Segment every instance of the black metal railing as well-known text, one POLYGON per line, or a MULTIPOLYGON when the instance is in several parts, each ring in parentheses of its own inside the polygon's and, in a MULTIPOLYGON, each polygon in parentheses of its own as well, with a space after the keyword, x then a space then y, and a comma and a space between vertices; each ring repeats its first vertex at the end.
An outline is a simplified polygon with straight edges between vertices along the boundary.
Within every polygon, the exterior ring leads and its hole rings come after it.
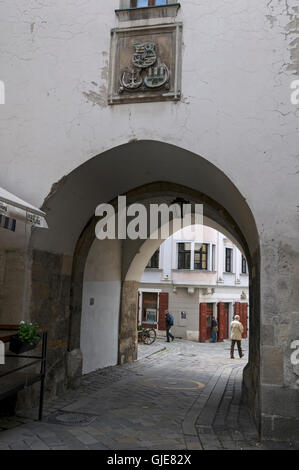
MULTIPOLYGON (((46 373, 47 345, 47 331, 42 330, 41 335, 41 355, 13 354, 5 353, 5 364, 0 367, 0 401, 21 391, 34 384, 40 382, 39 407, 38 418, 41 422, 43 414, 44 392, 44 385, 46 373), (39 372, 29 373, 23 373, 23 371, 31 367, 35 366, 40 363, 40 367, 39 372), (26 364, 20 364, 20 360, 26 360, 26 364), (17 364, 13 365, 16 360, 17 364)), ((0 326, 0 331, 14 331, 16 335, 16 326, 0 326)), ((10 343, 11 334, 0 338, 5 343, 10 343)))

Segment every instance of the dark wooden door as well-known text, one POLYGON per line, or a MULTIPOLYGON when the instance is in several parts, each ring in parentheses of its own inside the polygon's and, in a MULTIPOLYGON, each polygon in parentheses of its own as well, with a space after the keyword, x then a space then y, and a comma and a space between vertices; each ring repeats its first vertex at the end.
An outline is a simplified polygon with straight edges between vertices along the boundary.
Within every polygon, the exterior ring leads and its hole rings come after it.
POLYGON ((158 304, 158 294, 156 293, 147 292, 143 292, 142 305, 142 326, 145 327, 152 327, 157 328, 158 314, 157 308, 158 304), (149 309, 155 311, 156 311, 155 321, 153 323, 153 317, 147 318, 147 310, 149 309))
POLYGON ((159 312, 158 325, 158 329, 163 331, 164 330, 166 329, 165 312, 167 309, 168 311, 169 298, 169 294, 164 292, 159 294, 159 312))
POLYGON ((207 338, 209 341, 212 337, 212 327, 213 309, 213 304, 211 303, 207 303, 207 338))
POLYGON ((228 339, 229 337, 229 308, 230 304, 229 303, 225 303, 224 306, 224 339, 228 339))
POLYGON ((206 316, 207 314, 207 304, 205 303, 200 303, 199 325, 199 341, 201 342, 205 342, 207 337, 207 330, 206 332, 207 324, 206 316))

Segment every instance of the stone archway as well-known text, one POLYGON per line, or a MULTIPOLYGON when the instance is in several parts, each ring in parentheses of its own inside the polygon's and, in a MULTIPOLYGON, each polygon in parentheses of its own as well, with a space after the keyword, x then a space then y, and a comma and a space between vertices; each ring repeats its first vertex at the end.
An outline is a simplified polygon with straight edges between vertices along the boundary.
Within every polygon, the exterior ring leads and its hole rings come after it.
MULTIPOLYGON (((122 251, 121 272, 116 280, 121 282, 121 292, 122 298, 120 312, 122 319, 119 324, 120 330, 119 364, 136 359, 136 322, 134 317, 130 326, 128 322, 130 317, 135 315, 136 293, 139 282, 147 261, 156 248, 161 244, 161 240, 126 240, 122 242, 122 251)), ((206 196, 199 192, 173 183, 160 182, 147 185, 133 190, 126 194, 128 205, 140 202, 146 206, 152 202, 157 203, 165 202, 169 204, 177 197, 183 196, 193 203, 204 203, 204 224, 210 227, 224 231, 246 255, 250 259, 250 252, 246 241, 233 219, 222 207, 206 196)), ((80 349, 80 332, 82 305, 82 290, 84 271, 89 254, 92 250, 100 256, 100 250, 105 249, 102 241, 95 240, 95 227, 97 220, 95 216, 87 225, 81 235, 75 251, 72 277, 71 300, 70 304, 71 308, 70 339, 69 350, 80 349)), ((111 201, 115 206, 117 201, 111 201)), ((104 280, 98 277, 97 281, 104 280)), ((93 269, 90 265, 89 269, 93 269)))
MULTIPOLYGON (((76 382, 81 373, 80 337, 82 302, 82 288, 85 264, 95 237, 95 223, 94 210, 99 203, 113 201, 121 194, 126 194, 128 204, 144 201, 168 202, 178 197, 204 204, 205 223, 228 233, 243 250, 249 261, 251 277, 251 303, 250 327, 254 333, 250 348, 250 361, 245 376, 249 400, 252 411, 258 422, 260 417, 260 358, 259 353, 260 335, 260 313, 259 276, 260 264, 258 235, 253 216, 244 198, 226 175, 206 160, 183 149, 159 142, 143 141, 120 146, 94 158, 75 170, 54 186, 43 207, 48 213, 49 232, 45 233, 36 232, 32 238, 32 285, 31 306, 32 314, 36 320, 50 327, 50 379, 52 384, 49 392, 53 395, 76 382), (180 170, 183 165, 185 172, 180 170)), ((130 273, 137 272, 147 263, 143 255, 137 255, 138 251, 150 250, 145 244, 127 240, 122 243, 119 337, 118 363, 134 360, 136 356, 136 292, 139 281, 130 273)))

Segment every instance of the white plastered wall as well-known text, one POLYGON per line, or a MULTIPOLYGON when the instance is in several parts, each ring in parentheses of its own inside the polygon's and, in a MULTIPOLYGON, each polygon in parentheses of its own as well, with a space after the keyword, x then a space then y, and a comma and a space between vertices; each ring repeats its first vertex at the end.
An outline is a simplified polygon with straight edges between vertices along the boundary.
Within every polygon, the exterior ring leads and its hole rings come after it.
POLYGON ((96 239, 91 248, 87 260, 84 275, 83 294, 81 324, 81 348, 83 356, 83 373, 85 374, 92 371, 117 364, 118 354, 118 331, 121 287, 121 249, 119 240, 110 240, 100 241, 96 239))

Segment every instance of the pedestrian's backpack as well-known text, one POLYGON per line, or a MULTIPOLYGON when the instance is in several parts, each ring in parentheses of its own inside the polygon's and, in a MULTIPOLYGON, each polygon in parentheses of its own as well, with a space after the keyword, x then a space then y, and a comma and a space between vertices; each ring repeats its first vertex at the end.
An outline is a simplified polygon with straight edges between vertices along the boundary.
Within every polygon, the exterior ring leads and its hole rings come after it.
POLYGON ((174 319, 172 315, 171 314, 169 319, 170 323, 171 327, 174 323, 174 319))

